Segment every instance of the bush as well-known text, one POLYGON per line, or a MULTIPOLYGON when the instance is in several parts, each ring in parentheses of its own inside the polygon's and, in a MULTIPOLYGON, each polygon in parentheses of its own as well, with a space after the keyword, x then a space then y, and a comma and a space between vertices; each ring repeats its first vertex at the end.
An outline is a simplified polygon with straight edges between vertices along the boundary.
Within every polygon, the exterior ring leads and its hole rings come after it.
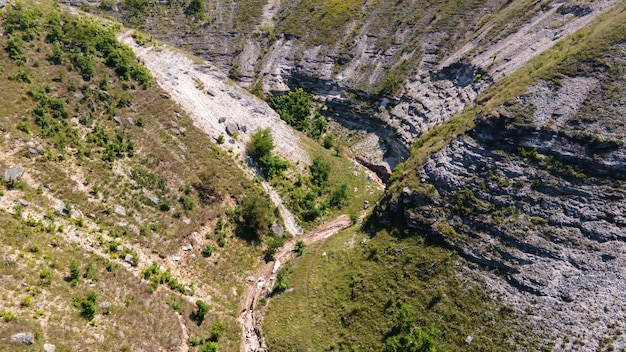
POLYGON ((298 88, 294 91, 292 91, 285 95, 270 98, 269 104, 280 116, 284 120, 290 125, 300 131, 305 131, 309 128, 312 101, 309 95, 301 88, 298 88))
POLYGON ((46 268, 45 268, 41 271, 40 275, 41 283, 42 286, 50 286, 51 282, 52 282, 53 274, 51 270, 46 268))
POLYGON ((315 157, 312 164, 310 167, 311 179, 314 184, 321 188, 326 188, 328 181, 328 177, 331 171, 331 168, 329 164, 323 162, 323 160, 319 157, 315 157))
POLYGON ((273 294, 276 294, 284 292, 288 287, 288 281, 286 277, 287 273, 285 268, 281 268, 278 272, 276 277, 276 281, 275 285, 273 289, 273 294))
POLYGON ((298 256, 302 256, 305 253, 306 249, 306 245, 303 240, 298 240, 296 243, 296 251, 298 256))
POLYGON ((197 300, 196 302, 197 310, 191 314, 190 318, 195 321, 199 327, 202 323, 206 315, 209 311, 210 310, 210 306, 205 302, 201 300, 197 300))
POLYGON ((71 261, 70 266, 70 274, 68 278, 72 286, 77 286, 80 276, 80 270, 76 261, 71 261))
POLYGON ((226 329, 226 325, 222 322, 218 322, 214 324, 213 325, 210 332, 211 336, 209 337, 210 341, 217 342, 221 336, 222 334, 226 329))
POLYGON ((81 302, 81 316, 90 321, 94 318, 97 311, 96 300, 97 302, 97 296, 95 292, 91 291, 86 293, 86 297, 85 301, 81 302))
POLYGON ((348 198, 348 187, 345 183, 338 186, 337 186, 331 195, 330 201, 330 205, 339 209, 341 209, 345 204, 348 198))
POLYGON ((204 248, 201 253, 204 257, 209 257, 213 254, 214 250, 214 247, 209 244, 207 244, 204 248))
POLYGON ((247 146, 247 153, 252 157, 258 160, 264 156, 269 155, 274 148, 273 138, 271 134, 271 130, 269 128, 259 130, 252 135, 250 141, 247 146))
POLYGON ((219 348, 218 344, 216 342, 210 341, 205 344, 202 347, 199 351, 200 352, 217 352, 219 348))

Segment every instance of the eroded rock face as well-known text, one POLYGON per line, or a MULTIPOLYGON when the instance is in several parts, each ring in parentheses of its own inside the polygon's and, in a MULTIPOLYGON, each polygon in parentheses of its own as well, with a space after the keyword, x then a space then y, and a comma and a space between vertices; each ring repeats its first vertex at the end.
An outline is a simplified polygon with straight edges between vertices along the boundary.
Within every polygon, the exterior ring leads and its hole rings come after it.
MULTIPOLYGON (((610 339, 615 346, 626 346, 626 339, 615 331, 625 328, 626 308, 626 272, 622 269, 626 262, 626 125, 622 120, 626 110, 626 80, 620 75, 597 74, 587 77, 562 78, 558 87, 541 82, 530 87, 527 94, 477 119, 475 129, 466 135, 458 138, 426 159, 418 173, 422 185, 405 188, 389 208, 402 214, 411 228, 429 235, 431 239, 455 250, 464 258, 481 266, 484 270, 467 272, 485 283, 506 302, 525 315, 549 342, 566 338, 585 340, 585 349, 597 349, 601 340, 610 339), (615 96, 607 96, 606 86, 614 90, 615 96)), ((611 58, 615 64, 623 63, 624 56, 611 58)))

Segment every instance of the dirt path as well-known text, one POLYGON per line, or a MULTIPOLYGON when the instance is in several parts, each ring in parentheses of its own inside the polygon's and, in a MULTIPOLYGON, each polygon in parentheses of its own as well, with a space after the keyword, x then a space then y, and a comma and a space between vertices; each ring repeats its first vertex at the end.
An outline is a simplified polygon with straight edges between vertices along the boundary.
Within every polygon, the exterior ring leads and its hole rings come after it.
POLYGON ((297 241, 301 240, 308 245, 322 241, 332 236, 341 230, 351 226, 352 222, 347 215, 341 215, 333 220, 324 224, 313 230, 301 236, 293 238, 287 242, 275 256, 275 261, 263 264, 257 270, 251 281, 248 281, 248 285, 245 290, 240 305, 241 313, 239 317, 239 321, 242 327, 242 335, 241 350, 247 352, 252 352, 263 351, 266 347, 261 333, 259 324, 261 323, 263 313, 256 310, 257 303, 261 297, 270 293, 273 285, 274 276, 281 266, 294 255, 294 249, 297 241))

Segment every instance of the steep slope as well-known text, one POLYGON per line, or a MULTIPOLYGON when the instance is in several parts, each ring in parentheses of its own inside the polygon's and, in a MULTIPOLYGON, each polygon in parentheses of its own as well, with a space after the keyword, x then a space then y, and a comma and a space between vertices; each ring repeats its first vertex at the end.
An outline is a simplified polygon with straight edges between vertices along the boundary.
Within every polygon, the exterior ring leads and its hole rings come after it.
MULTIPOLYGON (((247 197, 264 195, 260 187, 247 179, 230 156, 220 150, 162 90, 153 85, 154 80, 128 48, 115 41, 116 25, 68 14, 48 1, 10 6, 0 12, 3 33, 0 37, 0 168, 3 178, 0 190, 0 254, 1 258, 0 351, 41 349, 46 344, 61 350, 189 350, 189 340, 209 338, 212 326, 225 327, 216 337, 221 350, 239 351, 240 331, 236 318, 246 275, 252 272, 262 254, 263 249, 235 236, 238 221, 230 212, 247 197), (196 301, 206 302, 211 309, 200 318, 196 301)), ((263 209, 273 216, 271 204, 266 201, 263 209)))
POLYGON ((298 87, 311 88, 326 105, 324 115, 350 129, 368 132, 370 136, 350 143, 352 152, 386 178, 395 165, 407 157, 413 139, 472 104, 477 95, 492 83, 511 73, 531 58, 555 44, 559 39, 582 27, 605 9, 615 4, 615 0, 587 2, 535 1, 471 1, 407 2, 302 0, 277 4, 273 2, 220 0, 207 2, 199 8, 192 7, 196 2, 169 3, 124 1, 116 7, 100 5, 99 10, 118 16, 177 46, 186 47, 203 56, 246 87, 267 92, 281 92, 298 87))
POLYGON ((626 178, 626 76, 624 70, 626 55, 626 6, 621 3, 572 35, 487 91, 479 98, 480 106, 435 129, 417 142, 412 156, 394 184, 382 208, 391 213, 401 213, 409 228, 428 234, 429 238, 459 252, 461 256, 483 268, 472 273, 539 328, 543 343, 556 348, 593 350, 607 348, 622 348, 626 343, 620 332, 624 309, 622 259, 626 250, 624 243, 626 194, 623 189, 626 178))

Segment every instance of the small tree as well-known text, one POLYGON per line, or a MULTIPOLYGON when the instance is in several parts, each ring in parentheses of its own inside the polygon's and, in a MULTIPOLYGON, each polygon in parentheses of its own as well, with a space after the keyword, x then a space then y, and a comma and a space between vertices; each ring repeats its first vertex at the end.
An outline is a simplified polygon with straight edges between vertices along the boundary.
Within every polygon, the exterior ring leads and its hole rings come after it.
POLYGON ((328 182, 328 178, 331 171, 330 165, 324 162, 320 157, 315 157, 312 164, 310 167, 311 179, 314 184, 321 188, 325 188, 328 182))
POLYGON ((226 325, 222 322, 218 322, 212 325, 211 332, 210 341, 217 342, 221 336, 222 334, 226 329, 226 325))
POLYGON ((97 302, 97 297, 96 292, 90 291, 86 293, 86 300, 81 303, 81 316, 90 321, 93 319, 97 311, 96 300, 97 302))
POLYGON ((330 201, 330 205, 339 209, 343 207, 348 198, 348 188, 347 184, 343 183, 345 184, 341 184, 337 187, 335 189, 331 195, 330 201))
POLYGON ((251 239, 258 239, 269 232, 269 226, 273 218, 272 208, 273 208, 267 198, 257 194, 253 193, 245 196, 241 203, 241 214, 243 229, 251 239))
POLYGON ((277 235, 272 235, 272 236, 268 238, 266 242, 267 244, 267 248, 265 252, 265 259, 266 261, 270 261, 274 260, 274 255, 278 250, 278 249, 284 245, 284 239, 281 237, 277 235))
POLYGON ((70 273, 69 280, 72 286, 77 286, 80 276, 80 270, 76 261, 71 261, 70 266, 70 273))
POLYGON ((273 138, 271 132, 270 128, 259 130, 252 135, 249 143, 247 146, 247 152, 249 155, 257 160, 266 155, 269 155, 274 148, 273 138))
POLYGON ((200 0, 192 0, 185 10, 185 14, 192 16, 195 16, 201 18, 204 12, 204 5, 202 1, 200 0))
POLYGON ((190 318, 195 321, 199 327, 202 323, 206 315, 209 311, 210 310, 210 306, 205 302, 201 300, 197 300, 196 302, 197 310, 193 312, 190 318))
POLYGON ((286 275, 287 273, 285 268, 283 268, 278 271, 276 278, 276 282, 275 285, 273 289, 273 294, 276 294, 284 292, 287 288, 288 287, 288 283, 286 275))

